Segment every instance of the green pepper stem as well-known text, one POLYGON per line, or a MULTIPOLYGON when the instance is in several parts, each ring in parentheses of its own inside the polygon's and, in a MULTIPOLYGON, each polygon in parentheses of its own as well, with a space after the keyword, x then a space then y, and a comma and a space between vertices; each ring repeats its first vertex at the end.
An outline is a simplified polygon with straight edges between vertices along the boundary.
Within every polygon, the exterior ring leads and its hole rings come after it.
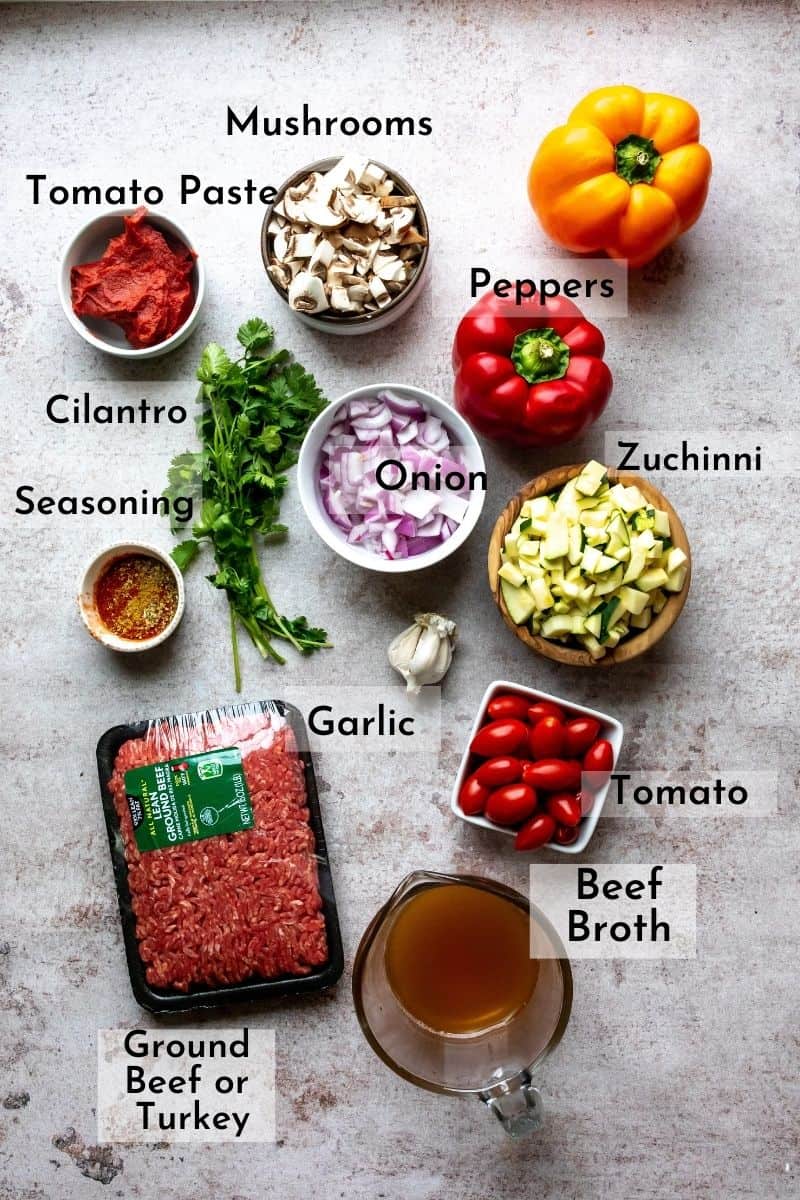
POLYGON ((652 184, 657 170, 663 159, 652 140, 631 133, 615 145, 615 168, 617 175, 631 185, 638 183, 652 184))
POLYGON ((511 359, 518 374, 527 382, 531 384, 560 379, 566 374, 570 358, 569 348, 552 328, 530 329, 518 335, 512 348, 511 359))

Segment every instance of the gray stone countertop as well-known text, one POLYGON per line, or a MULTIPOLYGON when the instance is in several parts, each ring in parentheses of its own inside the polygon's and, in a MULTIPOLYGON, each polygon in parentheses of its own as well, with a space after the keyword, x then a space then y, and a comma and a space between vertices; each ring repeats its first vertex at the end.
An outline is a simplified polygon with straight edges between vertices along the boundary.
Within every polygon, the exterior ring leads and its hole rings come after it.
MULTIPOLYGON (((485 547, 495 516, 521 483, 552 464, 602 455, 605 428, 797 436, 797 5, 790 3, 511 3, 348 3, 12 5, 2 15, 3 260, 0 264, 0 325, 5 423, 2 451, 4 565, 2 875, 0 942, 0 1196, 5 1200, 79 1200, 94 1196, 172 1200, 295 1200, 315 1194, 359 1200, 729 1197, 780 1198, 798 1194, 797 488, 790 476, 677 474, 662 481, 692 541, 696 575, 682 620, 651 655, 608 673, 564 669, 528 654, 501 622, 485 583, 485 547), (185 428, 55 427, 43 416, 53 390, 120 397, 128 380, 155 398, 171 387, 190 404, 196 359, 205 340, 231 342, 239 321, 261 312, 332 396, 376 379, 411 382, 450 397, 450 343, 474 262, 512 276, 564 256, 546 241, 526 203, 524 176, 538 140, 591 88, 622 80, 689 98, 698 108, 715 167, 708 207, 696 229, 630 283, 629 316, 604 323, 616 387, 604 418, 580 443, 548 454, 487 447, 490 486, 481 523, 466 547, 441 569, 390 582, 350 567, 325 549, 304 519, 293 487, 284 506, 292 536, 264 560, 282 609, 307 614, 330 631, 336 649, 274 670, 244 644, 245 697, 288 696, 299 686, 325 698, 339 683, 394 687, 384 648, 416 609, 439 608, 458 621, 462 636, 444 693, 442 753, 401 759, 375 754, 317 763, 348 967, 337 990, 313 1001, 258 1007, 247 1019, 277 1031, 278 1145, 95 1148, 95 1044, 97 1028, 152 1024, 130 994, 94 763, 97 735, 115 723, 233 700, 225 605, 197 571, 188 578, 189 606, 178 636, 146 662, 119 661, 84 635, 73 598, 78 572, 95 548, 125 536, 170 542, 158 519, 15 516, 17 486, 77 495, 160 488, 169 457, 188 444, 185 428), (574 1011, 565 1039, 540 1073, 549 1116, 540 1136, 514 1145, 475 1103, 419 1092, 384 1068, 359 1033, 348 986, 353 955, 365 923, 406 872, 419 868, 485 873, 525 890, 528 863, 504 842, 455 821, 448 803, 467 728, 484 689, 495 678, 515 680, 615 713, 626 725, 623 762, 629 770, 679 769, 698 777, 730 769, 778 772, 778 813, 768 818, 603 820, 582 861, 694 863, 698 880, 698 958, 688 961, 576 962, 574 1011), (352 340, 318 336, 291 320, 266 281, 258 250, 261 208, 173 203, 180 171, 223 186, 248 178, 275 185, 301 163, 342 149, 335 137, 226 137, 226 104, 269 113, 431 115, 432 137, 374 139, 367 151, 397 166, 424 198, 434 233, 432 284, 409 317, 385 333, 352 340), (35 171, 57 184, 157 181, 207 257, 208 298, 199 331, 175 354, 131 370, 84 345, 63 318, 55 283, 60 249, 89 213, 71 206, 32 205, 25 175, 35 171)), ((241 1015, 220 1013, 207 1023, 232 1025, 241 1015)))

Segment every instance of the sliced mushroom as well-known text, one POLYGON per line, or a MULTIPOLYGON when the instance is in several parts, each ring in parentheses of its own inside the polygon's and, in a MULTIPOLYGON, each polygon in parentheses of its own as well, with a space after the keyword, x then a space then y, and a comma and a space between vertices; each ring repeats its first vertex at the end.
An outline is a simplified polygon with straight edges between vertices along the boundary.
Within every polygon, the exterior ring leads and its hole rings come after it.
POLYGON ((373 297, 376 301, 379 307, 384 307, 391 302, 391 297, 382 280, 375 275, 369 282, 369 289, 373 297))
POLYGON ((324 278, 335 254, 335 247, 329 239, 323 238, 317 245, 309 261, 308 268, 312 273, 319 275, 324 278))
POLYGON ((268 272, 272 280, 280 288, 284 290, 288 290, 292 278, 290 270, 282 263, 275 262, 270 264, 268 268, 268 272))
POLYGON ((340 208, 352 221, 365 225, 374 221, 381 211, 380 200, 376 197, 355 193, 344 195, 340 193, 340 208))
POLYGON ((296 234, 290 240, 285 258, 290 259, 300 258, 301 259, 307 259, 312 256, 316 248, 318 235, 313 231, 296 234))
POLYGON ((350 296, 347 288, 337 286, 332 289, 330 301, 331 307, 337 311, 350 312, 358 311, 359 306, 355 304, 353 300, 350 296))
POLYGON ((288 257, 289 238, 285 228, 281 228, 276 233, 273 239, 273 253, 274 259, 281 263, 285 262, 288 257))
POLYGON ((327 203, 318 199, 310 198, 303 203, 303 218, 308 223, 324 230, 334 229, 344 225, 348 219, 347 215, 337 211, 327 203))
POLYGON ((312 314, 323 311, 329 307, 328 299, 321 279, 307 271, 302 271, 295 276, 290 285, 288 295, 290 305, 295 311, 312 314))

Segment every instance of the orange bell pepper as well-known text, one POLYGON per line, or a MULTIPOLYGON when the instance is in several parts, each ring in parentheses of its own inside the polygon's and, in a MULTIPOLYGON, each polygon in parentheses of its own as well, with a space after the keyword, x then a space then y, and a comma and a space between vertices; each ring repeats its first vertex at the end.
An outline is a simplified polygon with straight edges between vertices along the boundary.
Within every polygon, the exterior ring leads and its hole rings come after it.
POLYGON ((645 264, 696 222, 705 203, 711 172, 711 157, 699 141, 699 114, 683 99, 657 93, 644 93, 629 85, 600 88, 581 100, 566 123, 547 135, 535 156, 528 175, 528 195, 544 229, 555 242, 577 253, 604 252, 635 267, 645 264))

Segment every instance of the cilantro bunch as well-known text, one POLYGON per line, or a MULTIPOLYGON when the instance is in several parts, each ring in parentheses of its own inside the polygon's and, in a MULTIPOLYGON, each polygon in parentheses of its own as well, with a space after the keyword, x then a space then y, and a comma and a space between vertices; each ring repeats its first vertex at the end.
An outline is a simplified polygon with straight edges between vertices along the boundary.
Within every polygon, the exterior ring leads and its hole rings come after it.
POLYGON ((244 352, 234 361, 222 347, 213 343, 204 348, 197 374, 202 386, 198 399, 203 407, 196 421, 202 449, 178 455, 171 463, 165 497, 192 496, 201 503, 200 518, 192 528, 193 537, 176 545, 172 556, 182 571, 198 556, 203 540, 211 544, 217 569, 208 579, 228 597, 236 688, 241 691, 241 671, 237 628, 243 626, 262 655, 282 665, 285 661, 272 642, 283 640, 305 655, 329 644, 324 630, 311 627, 305 617, 287 618, 278 612, 263 580, 257 550, 259 538, 270 540, 285 536, 287 527, 279 523, 280 503, 287 486, 286 472, 297 460, 299 449, 310 424, 327 403, 313 377, 284 350, 273 351, 274 331, 263 321, 255 317, 238 328, 237 339, 244 352))

